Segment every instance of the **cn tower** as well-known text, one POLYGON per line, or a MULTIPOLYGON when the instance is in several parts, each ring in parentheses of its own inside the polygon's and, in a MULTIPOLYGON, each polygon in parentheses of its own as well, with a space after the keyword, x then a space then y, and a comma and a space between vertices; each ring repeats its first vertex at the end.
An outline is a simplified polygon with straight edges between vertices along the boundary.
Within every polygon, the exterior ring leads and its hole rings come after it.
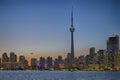
POLYGON ((74 33, 75 29, 73 25, 73 10, 72 8, 71 15, 71 25, 69 29, 71 33, 71 58, 73 62, 74 59, 74 33))

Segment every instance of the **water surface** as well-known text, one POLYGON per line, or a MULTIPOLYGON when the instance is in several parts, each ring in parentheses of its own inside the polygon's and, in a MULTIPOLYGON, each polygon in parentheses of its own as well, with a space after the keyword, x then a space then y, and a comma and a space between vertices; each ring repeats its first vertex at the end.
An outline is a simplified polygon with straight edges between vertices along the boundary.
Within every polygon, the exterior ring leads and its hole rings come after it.
POLYGON ((96 71, 72 71, 74 72, 66 71, 0 71, 0 80, 120 80, 120 72, 116 71, 118 72, 112 71, 98 71, 100 72, 96 71))

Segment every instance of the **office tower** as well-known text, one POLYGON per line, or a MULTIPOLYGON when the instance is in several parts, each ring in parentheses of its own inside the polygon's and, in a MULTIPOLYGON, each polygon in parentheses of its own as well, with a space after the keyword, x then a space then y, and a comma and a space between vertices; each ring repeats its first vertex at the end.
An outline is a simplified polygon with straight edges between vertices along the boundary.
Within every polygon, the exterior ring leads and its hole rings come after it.
POLYGON ((76 62, 76 67, 81 70, 83 70, 85 66, 85 57, 86 56, 82 55, 80 56, 79 56, 78 60, 74 61, 76 62))
POLYGON ((73 9, 71 12, 71 25, 69 29, 71 33, 71 53, 72 63, 74 60, 74 33, 75 29, 73 25, 73 9))
POLYGON ((55 63, 54 68, 56 70, 60 69, 59 64, 59 63, 58 59, 55 59, 55 63))
POLYGON ((17 69, 18 67, 17 59, 17 55, 13 52, 10 52, 10 69, 13 70, 17 69))
POLYGON ((31 58, 31 68, 35 70, 36 69, 36 65, 37 59, 35 58, 31 58))
POLYGON ((52 57, 48 56, 50 57, 47 57, 47 68, 50 69, 53 67, 52 64, 52 57))
POLYGON ((93 55, 95 52, 95 48, 93 47, 91 47, 89 51, 90 55, 93 55))
POLYGON ((2 63, 7 62, 9 62, 9 56, 8 58, 7 53, 3 53, 2 56, 2 63))
POLYGON ((95 53, 95 48, 93 47, 91 47, 89 51, 90 55, 89 53, 90 57, 90 64, 93 64, 95 60, 94 61, 95 53))
POLYGON ((17 62, 17 56, 14 52, 10 52, 10 62, 17 62))
POLYGON ((102 49, 97 52, 98 56, 98 63, 99 65, 103 65, 106 66, 107 64, 107 56, 105 52, 106 51, 102 49))
POLYGON ((23 62, 24 64, 25 60, 25 57, 22 55, 20 55, 19 58, 19 62, 23 62))
POLYGON ((85 59, 85 63, 86 67, 88 67, 90 63, 90 55, 86 55, 85 59))
POLYGON ((28 69, 28 60, 25 60, 25 69, 28 69))
POLYGON ((113 70, 116 66, 116 64, 115 63, 118 56, 119 50, 119 37, 120 36, 116 35, 112 37, 107 38, 109 39, 107 41, 107 45, 108 59, 108 66, 110 66, 113 70))
POLYGON ((71 59, 71 53, 68 53, 67 56, 67 61, 69 61, 70 63, 71 59))
POLYGON ((62 56, 58 56, 58 61, 61 65, 62 63, 62 56))
POLYGON ((2 63, 1 67, 5 70, 10 69, 10 67, 8 66, 10 66, 9 62, 9 58, 7 54, 8 53, 3 53, 2 56, 2 63))
POLYGON ((82 63, 86 62, 85 61, 85 56, 83 55, 82 54, 79 58, 79 62, 82 63))
POLYGON ((25 69, 25 65, 26 67, 25 62, 25 57, 22 55, 19 56, 19 60, 20 66, 19 64, 20 68, 21 69, 25 69))
POLYGON ((44 57, 40 57, 40 69, 43 70, 45 69, 45 58, 44 57))
POLYGON ((65 60, 65 66, 66 68, 70 68, 72 64, 71 53, 69 53, 68 52, 67 57, 65 60))
POLYGON ((108 38, 107 43, 107 50, 108 52, 117 53, 119 52, 119 37, 120 36, 116 35, 112 37, 110 37, 108 38))

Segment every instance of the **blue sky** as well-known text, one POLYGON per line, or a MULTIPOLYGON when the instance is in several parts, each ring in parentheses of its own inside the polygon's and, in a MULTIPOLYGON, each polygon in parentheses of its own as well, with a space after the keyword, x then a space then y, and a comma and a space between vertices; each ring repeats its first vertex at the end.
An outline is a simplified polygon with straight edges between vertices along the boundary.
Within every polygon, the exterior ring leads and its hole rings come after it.
POLYGON ((46 54, 50 55, 53 53, 57 54, 61 54, 61 55, 65 53, 70 52, 70 34, 69 29, 71 22, 70 24, 71 11, 72 5, 74 9, 74 24, 75 30, 74 34, 75 48, 75 54, 81 55, 82 54, 87 54, 90 47, 94 47, 97 49, 105 49, 106 47, 106 41, 108 37, 113 36, 113 34, 117 34, 120 35, 120 1, 118 0, 0 0, 0 52, 3 53, 4 51, 8 52, 13 51, 17 53, 28 54, 32 52, 35 54, 40 54, 38 55, 46 54))

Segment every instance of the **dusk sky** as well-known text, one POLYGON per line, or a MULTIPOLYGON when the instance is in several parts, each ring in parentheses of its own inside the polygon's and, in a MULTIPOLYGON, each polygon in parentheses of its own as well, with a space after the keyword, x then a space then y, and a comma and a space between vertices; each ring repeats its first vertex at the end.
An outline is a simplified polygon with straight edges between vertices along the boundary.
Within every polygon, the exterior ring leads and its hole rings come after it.
POLYGON ((40 56, 44 55, 51 56, 54 54, 63 56, 66 53, 70 52, 70 33, 69 28, 71 24, 70 20, 71 18, 71 10, 73 6, 74 18, 74 25, 75 29, 74 36, 75 55, 89 54, 88 53, 90 47, 94 47, 97 49, 95 50, 102 49, 106 49, 106 41, 108 37, 113 36, 113 34, 118 34, 120 37, 120 1, 118 0, 0 0, 0 55, 4 52, 11 53, 9 52, 13 51, 17 54, 29 55, 27 54, 32 53, 33 53, 40 56))

